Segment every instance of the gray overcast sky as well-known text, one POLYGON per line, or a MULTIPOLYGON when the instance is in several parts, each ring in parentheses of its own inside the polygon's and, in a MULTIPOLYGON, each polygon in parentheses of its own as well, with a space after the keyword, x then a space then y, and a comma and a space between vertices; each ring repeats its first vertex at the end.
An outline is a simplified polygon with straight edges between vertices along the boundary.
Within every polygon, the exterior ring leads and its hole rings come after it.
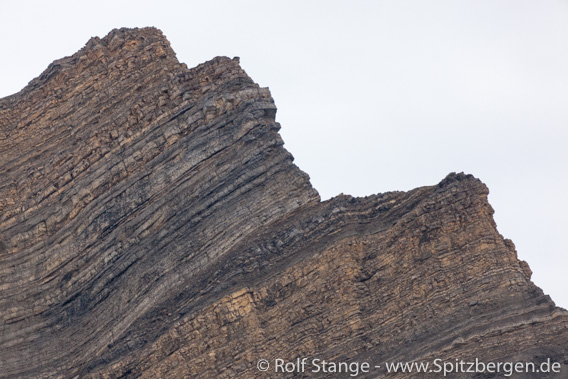
POLYGON ((217 55, 241 56, 241 65, 258 84, 270 87, 276 102, 285 145, 325 200, 341 192, 358 196, 434 184, 453 171, 472 173, 488 185, 499 231, 516 243, 519 257, 528 261, 534 273, 533 280, 561 306, 568 309, 567 187, 568 131, 568 1, 550 0, 374 1, 147 1, 125 2, 117 0, 92 2, 64 1, 1 1, 0 6, 0 97, 17 92, 56 59, 75 53, 92 36, 104 36, 114 27, 155 26, 164 31, 181 61, 192 67, 217 55))

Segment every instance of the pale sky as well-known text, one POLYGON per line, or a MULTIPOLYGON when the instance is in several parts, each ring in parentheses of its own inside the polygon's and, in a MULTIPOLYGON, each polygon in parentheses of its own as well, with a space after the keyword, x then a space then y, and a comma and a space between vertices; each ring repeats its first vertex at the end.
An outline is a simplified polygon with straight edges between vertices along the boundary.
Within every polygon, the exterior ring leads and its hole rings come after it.
POLYGON ((483 0, 296 1, 99 1, 90 3, 73 1, 1 1, 0 6, 0 97, 15 93, 43 71, 52 61, 75 53, 93 36, 105 36, 112 28, 156 26, 168 37, 180 61, 191 67, 219 55, 241 57, 241 65, 257 83, 270 88, 278 109, 277 117, 286 148, 296 157, 296 164, 310 175, 312 184, 324 199, 343 193, 359 196, 436 184, 451 171, 471 173, 488 185, 497 224, 501 234, 515 242, 519 257, 527 261, 533 271, 533 281, 559 305, 568 309, 568 250, 566 240, 568 225, 568 20, 568 1, 483 0))

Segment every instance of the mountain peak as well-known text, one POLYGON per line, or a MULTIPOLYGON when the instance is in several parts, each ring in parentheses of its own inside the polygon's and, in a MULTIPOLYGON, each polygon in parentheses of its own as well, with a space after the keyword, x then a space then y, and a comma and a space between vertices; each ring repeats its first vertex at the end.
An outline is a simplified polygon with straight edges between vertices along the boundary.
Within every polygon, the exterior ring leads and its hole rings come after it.
POLYGON ((530 281, 530 268, 518 260, 513 244, 498 233, 487 198, 487 186, 470 175, 452 173, 437 185, 358 198, 342 195, 322 203, 307 174, 294 165, 292 155, 284 149, 274 103, 269 90, 258 86, 241 68, 237 58, 218 57, 191 69, 179 63, 165 36, 157 28, 115 29, 103 38, 92 38, 77 54, 55 61, 22 91, 0 101, 0 265, 0 377, 258 377, 257 361, 280 358, 292 362, 307 356, 329 361, 368 362, 371 367, 390 361, 478 359, 493 362, 542 360, 545 355, 555 362, 567 361, 568 314, 559 308, 530 281))

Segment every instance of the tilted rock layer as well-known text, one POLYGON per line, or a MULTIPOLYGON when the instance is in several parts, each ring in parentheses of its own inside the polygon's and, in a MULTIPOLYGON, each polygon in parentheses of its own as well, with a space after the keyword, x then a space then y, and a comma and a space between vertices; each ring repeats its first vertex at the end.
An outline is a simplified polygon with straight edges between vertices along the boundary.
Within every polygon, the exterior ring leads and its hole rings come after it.
MULTIPOLYGON (((568 315, 530 281, 530 268, 516 257, 514 245, 497 232, 485 185, 470 175, 451 174, 436 186, 359 198, 341 195, 324 203, 284 148, 275 119, 276 108, 268 90, 255 84, 239 66, 238 59, 216 58, 190 70, 178 62, 165 37, 155 28, 114 30, 103 39, 93 38, 77 54, 57 61, 19 93, 0 100, 0 377, 175 378, 256 378, 293 376, 257 370, 258 359, 293 361, 304 356, 340 362, 432 361, 436 358, 491 361, 560 362, 562 374, 520 374, 516 377, 568 377, 568 315)), ((376 369, 357 377, 391 377, 383 370, 376 369)), ((295 377, 328 377, 334 375, 306 372, 295 377)), ((462 377, 493 377, 466 373, 462 377)))

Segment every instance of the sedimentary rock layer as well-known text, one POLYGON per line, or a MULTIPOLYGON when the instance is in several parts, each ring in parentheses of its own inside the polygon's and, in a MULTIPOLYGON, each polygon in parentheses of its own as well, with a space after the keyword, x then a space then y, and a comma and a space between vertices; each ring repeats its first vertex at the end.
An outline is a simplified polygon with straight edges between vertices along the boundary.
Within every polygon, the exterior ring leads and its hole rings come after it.
MULTIPOLYGON (((190 70, 178 61, 164 36, 155 28, 115 30, 102 39, 93 38, 75 55, 57 61, 19 93, 0 100, 0 354, 0 377, 197 377, 279 377, 274 372, 262 373, 255 367, 259 359, 311 357, 339 361, 364 361, 376 364, 396 360, 466 359, 562 362, 562 375, 567 375, 568 316, 531 282, 529 265, 517 259, 513 243, 498 234, 487 199, 488 189, 478 180, 465 174, 450 174, 439 185, 360 198, 341 195, 323 203, 283 146, 275 119, 276 108, 268 90, 255 84, 240 67, 238 59, 216 58, 190 70)), ((358 377, 386 377, 382 369, 358 377)))

